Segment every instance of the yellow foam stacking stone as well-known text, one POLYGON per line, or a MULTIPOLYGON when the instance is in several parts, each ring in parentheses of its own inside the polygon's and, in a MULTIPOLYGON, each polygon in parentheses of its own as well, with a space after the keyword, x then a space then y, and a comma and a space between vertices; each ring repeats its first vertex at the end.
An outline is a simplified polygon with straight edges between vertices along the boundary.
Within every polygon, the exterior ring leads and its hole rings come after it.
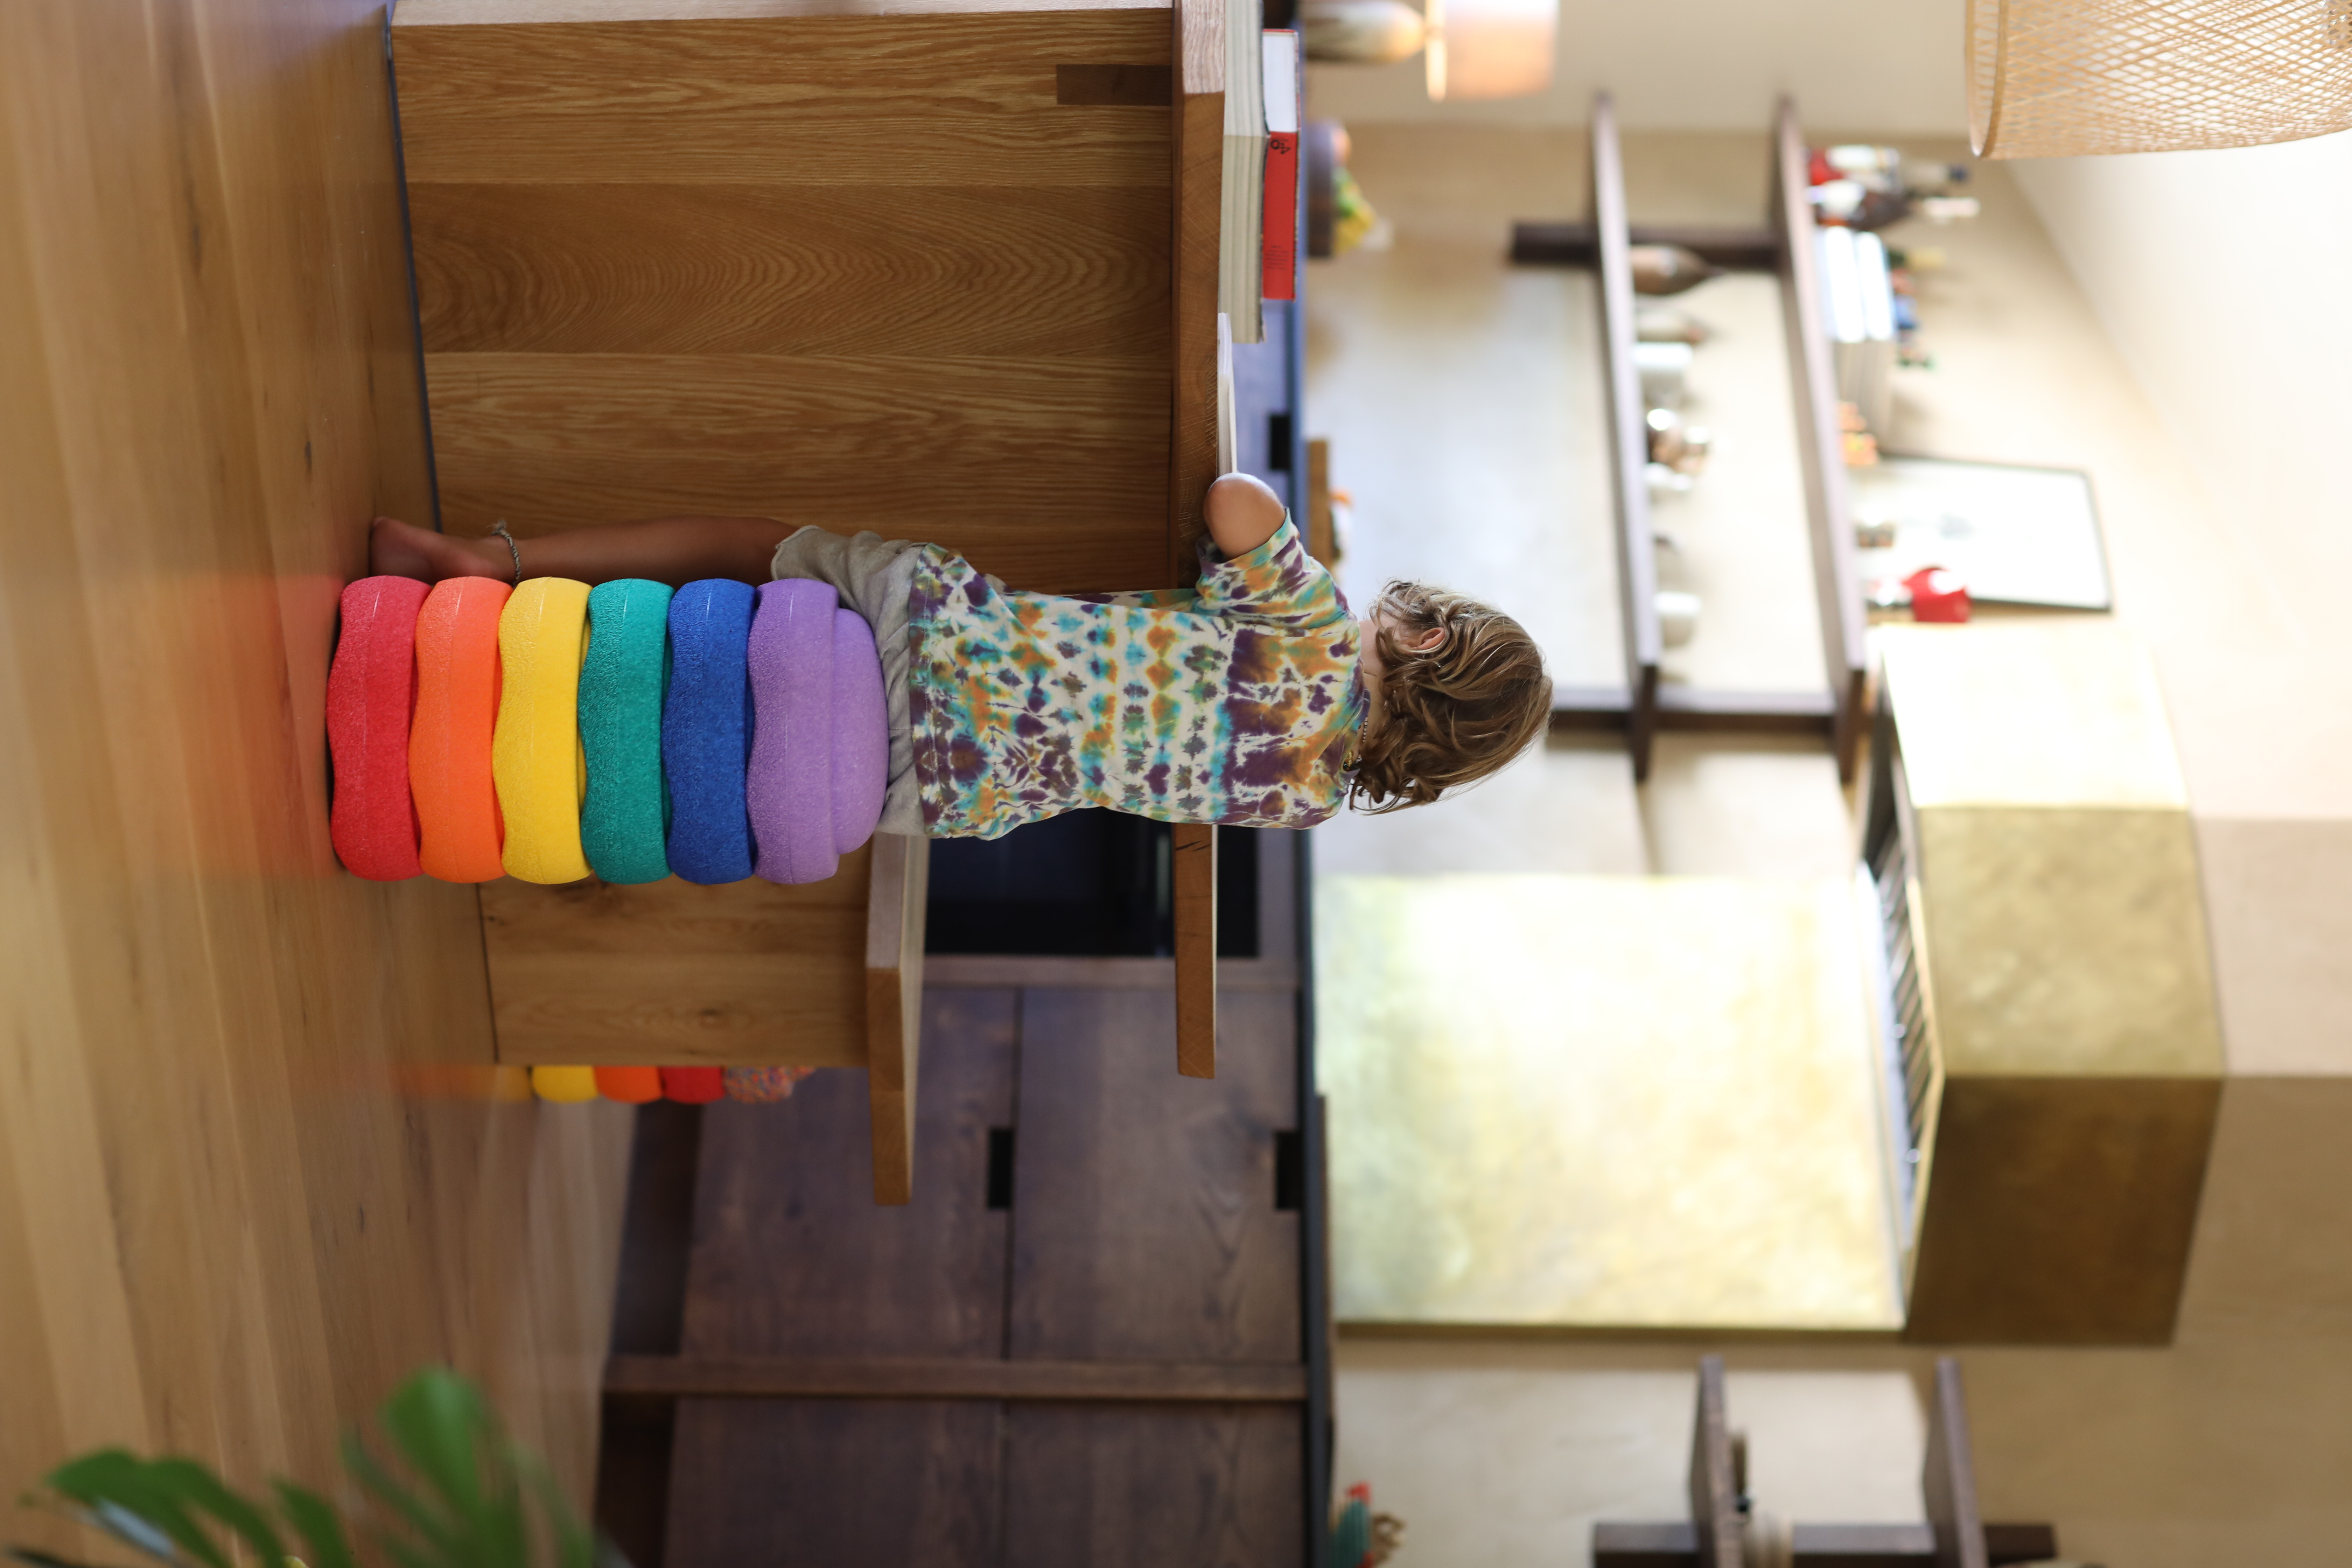
POLYGON ((503 684, 492 747, 493 777, 505 826, 502 862, 508 876, 541 885, 569 883, 591 876, 581 839, 580 818, 584 767, 578 733, 577 705, 589 586, 563 578, 533 578, 515 588, 500 616, 499 627, 503 684))
POLYGON ((531 1089, 540 1100, 560 1103, 577 1103, 595 1100, 599 1098, 594 1069, 589 1067, 541 1065, 530 1068, 531 1089))

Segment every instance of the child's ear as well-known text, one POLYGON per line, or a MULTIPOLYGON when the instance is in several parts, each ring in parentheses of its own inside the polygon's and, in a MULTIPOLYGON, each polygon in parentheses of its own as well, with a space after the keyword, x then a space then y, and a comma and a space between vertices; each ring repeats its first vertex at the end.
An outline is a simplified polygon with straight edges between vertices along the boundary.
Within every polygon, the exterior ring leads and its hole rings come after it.
POLYGON ((1419 653, 1435 652, 1444 645, 1447 636, 1447 629, 1442 626, 1431 627, 1409 646, 1411 650, 1419 653))

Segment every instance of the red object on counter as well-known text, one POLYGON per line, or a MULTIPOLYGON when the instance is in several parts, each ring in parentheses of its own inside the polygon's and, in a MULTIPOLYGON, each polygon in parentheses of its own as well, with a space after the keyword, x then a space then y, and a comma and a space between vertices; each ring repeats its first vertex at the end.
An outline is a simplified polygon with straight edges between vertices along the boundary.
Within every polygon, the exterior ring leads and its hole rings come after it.
POLYGON ((1830 163, 1824 150, 1815 149, 1809 153, 1808 180, 1810 185, 1820 185, 1842 177, 1830 163))
POLYGON ((1967 584, 1958 574, 1944 568, 1930 566, 1916 571, 1903 580, 1912 595, 1911 609, 1915 622, 1958 624, 1970 620, 1971 603, 1967 584))

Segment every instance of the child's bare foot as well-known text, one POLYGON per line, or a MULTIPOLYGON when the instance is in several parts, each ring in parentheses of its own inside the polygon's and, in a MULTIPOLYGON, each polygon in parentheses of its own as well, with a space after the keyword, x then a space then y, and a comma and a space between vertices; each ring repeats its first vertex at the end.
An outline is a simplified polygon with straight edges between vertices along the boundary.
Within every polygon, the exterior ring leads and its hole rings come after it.
POLYGON ((371 546, 371 570, 374 574, 403 576, 432 584, 459 576, 476 575, 505 579, 511 576, 511 558, 496 540, 487 542, 496 547, 496 559, 479 547, 486 542, 458 538, 415 527, 387 516, 374 520, 371 546))

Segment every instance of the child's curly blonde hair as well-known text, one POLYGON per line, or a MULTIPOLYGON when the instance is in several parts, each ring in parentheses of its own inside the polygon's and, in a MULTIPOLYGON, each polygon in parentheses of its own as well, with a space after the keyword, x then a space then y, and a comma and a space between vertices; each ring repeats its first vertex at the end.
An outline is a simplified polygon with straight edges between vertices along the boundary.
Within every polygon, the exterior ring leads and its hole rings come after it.
POLYGON ((1383 716, 1364 736, 1349 781, 1348 803, 1357 810, 1379 814, 1427 804, 1503 769, 1548 731, 1553 689, 1536 644, 1514 619, 1465 595, 1396 580, 1383 589, 1373 610, 1388 623, 1378 630, 1383 716), (1445 634, 1435 647, 1422 652, 1414 647, 1433 628, 1445 634))

